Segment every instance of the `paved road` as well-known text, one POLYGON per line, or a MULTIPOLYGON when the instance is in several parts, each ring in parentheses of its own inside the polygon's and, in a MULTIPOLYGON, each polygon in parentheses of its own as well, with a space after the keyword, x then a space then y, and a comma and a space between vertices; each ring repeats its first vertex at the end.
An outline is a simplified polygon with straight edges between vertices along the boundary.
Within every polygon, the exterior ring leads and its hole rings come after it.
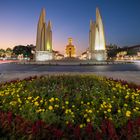
POLYGON ((14 79, 23 79, 26 77, 37 75, 48 75, 53 74, 51 75, 58 74, 93 74, 100 75, 108 77, 113 77, 111 78, 125 80, 129 82, 133 82, 139 85, 140 85, 140 63, 135 63, 137 64, 130 64, 104 65, 85 66, 56 66, 38 65, 27 65, 9 64, 0 64, 0 83, 3 82, 10 81, 14 79))
POLYGON ((104 65, 100 65, 84 66, 56 66, 40 65, 36 65, 20 64, 0 64, 0 73, 9 72, 17 71, 18 72, 25 72, 29 71, 40 72, 100 72, 113 71, 111 72, 118 71, 140 71, 140 63, 135 63, 137 64, 116 64, 104 65))

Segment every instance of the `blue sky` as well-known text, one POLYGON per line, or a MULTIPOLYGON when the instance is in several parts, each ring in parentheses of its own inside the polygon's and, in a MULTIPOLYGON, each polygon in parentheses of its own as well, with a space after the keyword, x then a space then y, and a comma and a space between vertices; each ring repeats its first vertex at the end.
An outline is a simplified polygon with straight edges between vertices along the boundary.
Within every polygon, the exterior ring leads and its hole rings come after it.
POLYGON ((15 45, 19 45, 34 44, 35 46, 36 38, 37 24, 41 10, 44 7, 46 10, 46 19, 48 22, 49 18, 52 22, 53 40, 53 48, 63 53, 65 52, 65 47, 67 43, 67 38, 72 37, 73 39, 73 43, 76 47, 76 50, 79 55, 81 53, 88 48, 89 23, 91 18, 95 21, 95 11, 97 6, 101 13, 105 31, 105 36, 107 44, 111 43, 116 44, 120 46, 124 46, 128 45, 129 46, 133 45, 140 44, 140 0, 0 0, 0 48, 14 47, 15 45))

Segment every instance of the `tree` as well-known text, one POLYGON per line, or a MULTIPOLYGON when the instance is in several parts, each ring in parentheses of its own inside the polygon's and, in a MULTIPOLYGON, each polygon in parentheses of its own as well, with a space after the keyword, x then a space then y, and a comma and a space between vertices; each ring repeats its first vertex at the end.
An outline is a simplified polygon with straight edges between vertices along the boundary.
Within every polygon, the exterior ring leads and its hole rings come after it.
POLYGON ((127 52, 128 55, 137 55, 137 51, 135 50, 129 49, 127 52))
POLYGON ((0 57, 5 57, 5 50, 4 49, 0 49, 0 57))
POLYGON ((13 53, 17 55, 23 54, 24 57, 28 57, 32 58, 33 54, 32 55, 32 50, 36 47, 32 45, 22 46, 24 45, 17 45, 19 46, 15 46, 13 49, 13 53))
POLYGON ((114 44, 111 44, 107 46, 107 53, 109 58, 115 58, 119 50, 119 47, 118 46, 114 44))
POLYGON ((13 53, 17 55, 23 54, 27 51, 25 51, 25 46, 19 45, 17 47, 16 45, 13 49, 13 53))
POLYGON ((12 55, 13 50, 11 48, 7 48, 5 52, 6 57, 9 57, 9 59, 12 55))
POLYGON ((7 48, 6 51, 7 52, 12 52, 12 49, 11 48, 7 48))

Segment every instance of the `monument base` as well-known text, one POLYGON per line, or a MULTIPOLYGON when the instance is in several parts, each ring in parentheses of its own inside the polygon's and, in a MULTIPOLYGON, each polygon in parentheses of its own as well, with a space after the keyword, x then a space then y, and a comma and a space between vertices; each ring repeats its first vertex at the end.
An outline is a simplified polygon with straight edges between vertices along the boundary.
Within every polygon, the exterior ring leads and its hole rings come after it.
POLYGON ((96 51, 89 52, 89 59, 99 61, 103 61, 107 60, 107 55, 106 50, 94 50, 96 51))
POLYGON ((46 51, 36 51, 35 57, 36 61, 42 61, 53 60, 53 53, 46 51))

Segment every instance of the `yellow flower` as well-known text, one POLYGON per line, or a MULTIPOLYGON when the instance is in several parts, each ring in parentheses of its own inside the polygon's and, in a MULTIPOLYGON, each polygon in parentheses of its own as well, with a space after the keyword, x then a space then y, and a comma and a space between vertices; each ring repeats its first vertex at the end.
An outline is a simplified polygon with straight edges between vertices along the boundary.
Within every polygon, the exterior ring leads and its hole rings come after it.
POLYGON ((71 111, 71 114, 74 115, 74 112, 71 111))
POLYGON ((11 101, 9 104, 14 106, 18 103, 16 101, 11 101))
POLYGON ((129 105, 125 104, 123 105, 126 107, 129 105))
POLYGON ((42 100, 41 98, 40 103, 43 103, 43 99, 42 100))
POLYGON ((139 110, 138 106, 137 108, 136 106, 136 110, 139 110))
POLYGON ((29 103, 28 99, 27 101, 26 99, 26 103, 29 103))
POLYGON ((83 128, 84 127, 83 124, 80 124, 80 128, 83 128))
POLYGON ((70 123, 68 122, 70 121, 66 121, 66 124, 70 123))
POLYGON ((51 99, 48 100, 51 102, 55 101, 54 100, 53 96, 51 99))
POLYGON ((104 108, 107 108, 107 105, 104 105, 104 108))
POLYGON ((121 113, 121 110, 118 110, 118 113, 121 113))
POLYGON ((6 92, 5 95, 9 95, 9 92, 6 92))
POLYGON ((36 109, 36 113, 42 112, 41 111, 41 109, 37 110, 36 109))
POLYGON ((70 114, 72 112, 70 108, 69 111, 70 114))
POLYGON ((29 96, 27 99, 29 100, 33 98, 29 96))
POLYGON ((59 101, 59 99, 57 98, 54 99, 57 101, 59 101))
POLYGON ((103 101, 103 105, 107 104, 105 103, 107 102, 103 101))
POLYGON ((104 111, 105 115, 107 112, 108 111, 104 111))
POLYGON ((112 108, 112 106, 113 105, 109 104, 109 108, 112 108))
POLYGON ((72 108, 76 107, 74 106, 76 105, 72 105, 72 108))
POLYGON ((112 120, 112 118, 110 117, 107 119, 112 120))
POLYGON ((57 108, 60 106, 56 104, 57 105, 53 105, 57 108))
POLYGON ((126 95, 125 98, 126 99, 130 96, 126 95))
POLYGON ((133 94, 132 97, 133 100, 135 98, 133 94))
POLYGON ((62 109, 66 108, 64 107, 66 106, 62 106, 62 109))
POLYGON ((103 104, 101 104, 101 108, 104 108, 103 104))
POLYGON ((16 96, 19 97, 20 97, 18 93, 16 96))
POLYGON ((112 90, 116 91, 115 90, 117 89, 113 87, 112 90))
POLYGON ((41 109, 42 112, 45 112, 45 109, 41 109))
POLYGON ((116 98, 114 95, 113 98, 116 98))
POLYGON ((87 111, 90 113, 92 113, 92 110, 87 111))
POLYGON ((22 103, 21 99, 19 98, 18 97, 18 102, 21 103, 22 103))
POLYGON ((39 97, 38 95, 35 99, 37 99, 35 100, 39 99, 39 97))
POLYGON ((90 105, 90 102, 87 102, 87 105, 90 105))
POLYGON ((85 118, 89 115, 86 114, 84 114, 84 118, 85 118))
POLYGON ((69 102, 70 101, 65 101, 65 105, 66 103, 68 106, 69 102))
POLYGON ((90 118, 86 118, 88 119, 85 121, 90 122, 90 118))
POLYGON ((39 106, 39 104, 37 101, 35 102, 34 103, 35 106, 39 106))
POLYGON ((66 115, 69 111, 67 108, 65 111, 66 115))
POLYGON ((53 106, 49 106, 48 110, 49 108, 49 110, 53 110, 53 106))
POLYGON ((75 116, 76 115, 72 114, 72 117, 75 118, 75 116))
POLYGON ((106 110, 109 112, 111 112, 111 109, 106 110))
POLYGON ((130 117, 131 113, 131 111, 126 111, 126 116, 129 117, 130 117))
POLYGON ((66 115, 68 113, 72 113, 71 109, 66 109, 65 111, 66 115))

